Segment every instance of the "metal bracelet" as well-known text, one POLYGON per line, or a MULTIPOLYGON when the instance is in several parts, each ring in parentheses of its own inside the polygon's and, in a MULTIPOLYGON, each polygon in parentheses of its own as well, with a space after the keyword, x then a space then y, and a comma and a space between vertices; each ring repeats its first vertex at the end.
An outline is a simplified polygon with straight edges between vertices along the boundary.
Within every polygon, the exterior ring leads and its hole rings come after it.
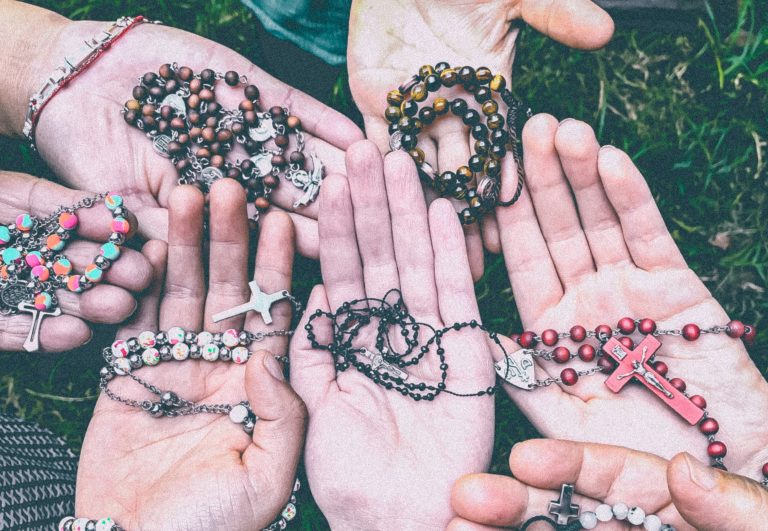
POLYGON ((55 69, 39 90, 30 97, 22 132, 33 150, 36 150, 35 141, 35 130, 40 113, 57 92, 63 88, 78 75, 85 70, 108 48, 120 37, 130 29, 143 23, 150 23, 159 24, 159 21, 150 21, 141 16, 135 17, 121 17, 111 24, 100 33, 83 42, 79 49, 64 58, 64 64, 55 69))

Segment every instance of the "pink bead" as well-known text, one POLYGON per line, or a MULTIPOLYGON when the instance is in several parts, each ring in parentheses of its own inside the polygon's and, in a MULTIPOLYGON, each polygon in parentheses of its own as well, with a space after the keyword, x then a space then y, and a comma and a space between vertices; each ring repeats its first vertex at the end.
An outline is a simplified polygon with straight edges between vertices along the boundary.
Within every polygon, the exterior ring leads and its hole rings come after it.
POLYGON ((47 267, 42 265, 38 265, 33 267, 31 271, 31 275, 39 280, 44 282, 48 280, 50 276, 50 272, 47 267))
POLYGON ((694 395, 690 397, 691 402, 695 405, 701 409, 706 409, 707 405, 707 403, 705 399, 700 395, 694 395))
POLYGON ((222 341, 225 346, 231 348, 237 346, 239 343, 239 334, 237 330, 233 329, 229 329, 222 333, 222 341))
POLYGON ((574 369, 570 368, 566 368, 561 372, 560 376, 562 380, 564 385, 571 386, 578 382, 578 374, 574 369))
POLYGON ((651 319, 646 318, 642 319, 638 325, 638 329, 641 333, 646 335, 651 334, 655 332, 657 327, 656 323, 651 319))
POLYGON ((682 379, 678 378, 671 378, 670 383, 673 387, 682 392, 685 391, 686 387, 686 383, 682 379))
POLYGON ((560 346, 554 349, 553 354, 553 359, 558 363, 562 364, 568 362, 570 359, 570 354, 569 350, 565 347, 560 346))
POLYGON ((719 441, 715 441, 710 443, 707 449, 708 455, 713 458, 720 457, 724 457, 727 453, 727 448, 725 444, 719 441))
POLYGON ((700 328, 695 324, 686 324, 682 330, 682 334, 685 339, 689 341, 694 341, 700 337, 700 328))
POLYGON ((527 348, 531 348, 537 343, 534 332, 529 331, 525 331, 520 336, 519 342, 522 347, 527 348))
POLYGON ((542 343, 547 346, 554 346, 558 341, 558 334, 555 330, 551 329, 547 329, 542 332, 541 337, 542 343))
POLYGON ((579 325, 574 325, 570 330, 570 336, 573 341, 579 342, 583 341, 586 337, 586 330, 583 326, 579 325))
POLYGON ((625 336, 618 339, 618 340, 626 349, 631 350, 634 348, 634 343, 631 338, 625 336))
POLYGON ((618 321, 618 327, 622 333, 626 334, 630 334, 634 332, 635 328, 635 323, 633 319, 629 317, 624 317, 618 321))
POLYGON ((719 431, 719 423, 713 418, 709 417, 704 419, 699 425, 700 432, 706 435, 713 435, 719 431))
POLYGON ((762 472, 764 476, 768 478, 768 463, 765 463, 762 467, 762 472))
POLYGON ((589 344, 584 344, 579 347, 578 352, 579 357, 582 361, 589 362, 593 361, 595 357, 596 352, 594 347, 589 344))
POLYGON ((28 253, 25 257, 25 261, 29 267, 33 268, 45 264, 41 254, 35 251, 28 253))
POLYGON ((117 217, 112 220, 111 225, 112 231, 118 233, 123 234, 127 234, 130 230, 130 224, 125 218, 121 217, 117 217))
POLYGON ((71 275, 67 280, 67 289, 73 292, 78 293, 83 290, 80 285, 80 279, 79 275, 71 275))
POLYGON ((129 350, 126 342, 122 340, 117 340, 112 343, 111 349, 113 356, 117 358, 124 358, 128 356, 129 350))
POLYGON ((655 371, 659 373, 660 375, 665 376, 668 372, 668 368, 667 364, 661 361, 657 361, 652 364, 652 365, 655 371))
POLYGON ((608 338, 612 337, 613 331, 612 333, 612 329, 609 326, 605 324, 601 324, 595 328, 595 332, 598 336, 599 337, 604 336, 608 338))

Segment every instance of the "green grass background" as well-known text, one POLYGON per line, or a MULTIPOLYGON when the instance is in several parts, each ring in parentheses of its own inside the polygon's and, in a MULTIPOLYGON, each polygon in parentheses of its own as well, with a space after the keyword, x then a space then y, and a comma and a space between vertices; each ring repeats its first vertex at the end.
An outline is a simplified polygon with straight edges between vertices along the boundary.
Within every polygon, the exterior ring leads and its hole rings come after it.
MULTIPOLYGON (((738 6, 703 14, 671 30, 620 28, 609 47, 594 54, 569 50, 530 30, 523 35, 515 63, 514 88, 537 111, 584 120, 594 125, 601 143, 610 143, 627 151, 645 174, 673 236, 691 265, 733 317, 758 326, 759 336, 751 354, 765 375, 768 370, 767 334, 761 330, 766 325, 768 260, 767 206, 768 122, 768 20, 765 11, 759 13, 757 1, 745 0, 738 6)), ((0 411, 34 420, 61 435, 78 451, 95 401, 99 357, 94 347, 71 355, 44 355, 0 354, 0 411)), ((253 43, 254 16, 236 0, 157 1, 48 0, 33 2, 72 18, 110 20, 125 14, 143 14, 222 42, 260 64, 257 49, 253 43)), ((505 334, 519 330, 520 324, 501 257, 489 256, 485 276, 476 286, 484 322, 505 334)), ((497 431, 493 470, 507 473, 506 458, 513 442, 536 436, 536 432, 504 395, 497 400, 497 431)), ((48 171, 21 143, 3 140, 0 146, 14 169, 42 176, 48 171)), ((299 258, 294 291, 305 300, 312 285, 320 279, 316 263, 299 258)), ((306 490, 301 498, 299 529, 321 529, 327 526, 306 490)), ((354 114, 344 74, 325 100, 339 110, 354 114)), ((110 342, 109 329, 99 329, 94 345, 110 342)))

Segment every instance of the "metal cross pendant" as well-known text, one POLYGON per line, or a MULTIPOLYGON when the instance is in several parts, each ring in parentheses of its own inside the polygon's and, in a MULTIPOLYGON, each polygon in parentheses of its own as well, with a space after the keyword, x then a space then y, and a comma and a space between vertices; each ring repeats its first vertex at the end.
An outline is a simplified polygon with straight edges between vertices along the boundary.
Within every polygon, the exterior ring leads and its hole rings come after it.
POLYGON ((39 350, 39 336, 41 323, 44 318, 50 316, 57 316, 61 314, 61 309, 56 307, 46 310, 39 310, 31 302, 22 302, 18 304, 18 311, 32 314, 32 323, 23 347, 28 352, 34 352, 39 350))
POLYGON ((213 322, 217 322, 251 311, 259 312, 265 324, 270 324, 273 322, 270 311, 271 306, 276 302, 290 297, 290 293, 285 290, 270 294, 263 293, 256 282, 252 280, 249 284, 251 292, 251 297, 249 302, 232 308, 213 315, 213 322))
POLYGON ((365 348, 363 348, 360 353, 371 361, 371 368, 380 373, 386 372, 393 378, 400 378, 405 381, 409 375, 404 371, 392 364, 385 361, 382 355, 378 353, 374 353, 365 348))
POLYGON ((561 488, 561 492, 558 500, 550 501, 548 511, 549 513, 556 517, 558 525, 566 525, 579 517, 580 506, 572 503, 572 499, 575 487, 571 484, 563 484, 561 488))
POLYGON ((619 364, 616 369, 605 382, 606 386, 613 392, 618 392, 631 380, 639 381, 665 402, 670 407, 692 425, 697 424, 705 413, 690 401, 684 394, 672 386, 665 378, 649 365, 648 361, 661 345, 660 341, 652 335, 647 335, 632 351, 625 348, 616 338, 612 338, 602 346, 604 352, 619 364))

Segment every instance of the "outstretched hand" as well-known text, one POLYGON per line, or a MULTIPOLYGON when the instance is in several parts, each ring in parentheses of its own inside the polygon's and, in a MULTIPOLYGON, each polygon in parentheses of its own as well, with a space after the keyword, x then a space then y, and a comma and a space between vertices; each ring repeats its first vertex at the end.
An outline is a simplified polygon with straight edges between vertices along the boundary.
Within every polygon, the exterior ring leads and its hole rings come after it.
MULTIPOLYGON (((201 360, 169 361, 134 371, 138 376, 195 403, 236 404, 247 399, 258 418, 251 436, 223 414, 199 414, 158 419, 101 394, 84 441, 78 473, 76 502, 77 514, 92 517, 109 516, 125 529, 177 529, 182 530, 235 529, 249 530, 266 527, 284 507, 291 493, 303 443, 306 413, 303 403, 283 378, 283 369, 274 357, 286 355, 287 336, 275 336, 250 345, 251 357, 245 365, 201 360)), ((143 331, 167 330, 175 325, 196 333, 205 330, 214 333, 233 328, 257 333, 290 328, 291 306, 286 300, 272 306, 273 324, 267 328, 255 312, 213 324, 210 316, 248 300, 248 231, 244 191, 233 181, 216 182, 211 191, 210 274, 205 286, 202 243, 203 195, 190 187, 178 187, 169 197, 169 245, 155 240, 146 244, 144 252, 155 268, 154 292, 145 298, 135 319, 118 333, 119 338, 135 337, 143 331)), ((254 278, 263 290, 270 293, 290 288, 293 257, 293 229, 285 213, 268 214, 262 225, 254 278)), ((157 398, 126 377, 115 377, 108 386, 115 393, 139 400, 157 398)))
MULTIPOLYGON (((591 330, 602 323, 614 327, 621 317, 652 318, 660 328, 680 329, 689 322, 705 327, 727 324, 729 317, 685 261, 666 227, 645 180, 625 153, 611 146, 600 147, 589 125, 570 119, 559 124, 551 115, 538 115, 530 120, 523 132, 527 188, 517 206, 497 209, 503 252, 514 295, 525 329, 540 333, 548 328, 564 333, 577 323, 591 330)), ((510 395, 545 436, 618 444, 669 458, 682 450, 706 460, 707 441, 697 428, 686 423, 645 387, 629 385, 616 395, 604 386, 605 374, 582 379, 570 387, 554 385, 530 392, 506 386, 510 395)), ((680 337, 664 336, 657 360, 667 363, 670 377, 681 377, 687 384, 687 392, 704 396, 710 415, 719 421, 718 439, 729 445, 726 467, 754 478, 765 460, 768 430, 762 414, 768 407, 768 386, 749 356, 742 342, 722 334, 702 334, 697 342, 689 342, 680 337), (750 406, 744 409, 743 392, 749 391, 750 406)), ((536 370, 539 377, 558 377, 564 365, 543 362, 536 370)), ((595 367, 574 360, 572 366, 580 368, 595 367)), ((503 185, 511 188, 515 180, 507 180, 503 185)), ((574 344, 560 342, 575 352, 574 344)))
MULTIPOLYGON (((401 0, 382 2, 374 0, 355 0, 352 5, 347 55, 350 87, 355 101, 364 118, 366 134, 384 153, 389 150, 388 122, 384 118, 387 94, 417 73, 422 65, 445 61, 456 67, 467 65, 477 68, 483 66, 510 79, 518 31, 512 24, 520 19, 568 46, 587 49, 599 48, 607 43, 613 34, 613 22, 605 12, 589 0, 494 0, 479 2, 460 2, 453 0, 401 0)), ((472 142, 466 127, 458 117, 447 116, 439 119, 420 136, 419 145, 425 152, 427 162, 439 172, 454 170, 468 162, 472 142)), ((478 279, 483 273, 483 243, 492 252, 499 252, 499 238, 493 214, 487 215, 481 229, 478 223, 465 227, 473 278, 478 279)))

